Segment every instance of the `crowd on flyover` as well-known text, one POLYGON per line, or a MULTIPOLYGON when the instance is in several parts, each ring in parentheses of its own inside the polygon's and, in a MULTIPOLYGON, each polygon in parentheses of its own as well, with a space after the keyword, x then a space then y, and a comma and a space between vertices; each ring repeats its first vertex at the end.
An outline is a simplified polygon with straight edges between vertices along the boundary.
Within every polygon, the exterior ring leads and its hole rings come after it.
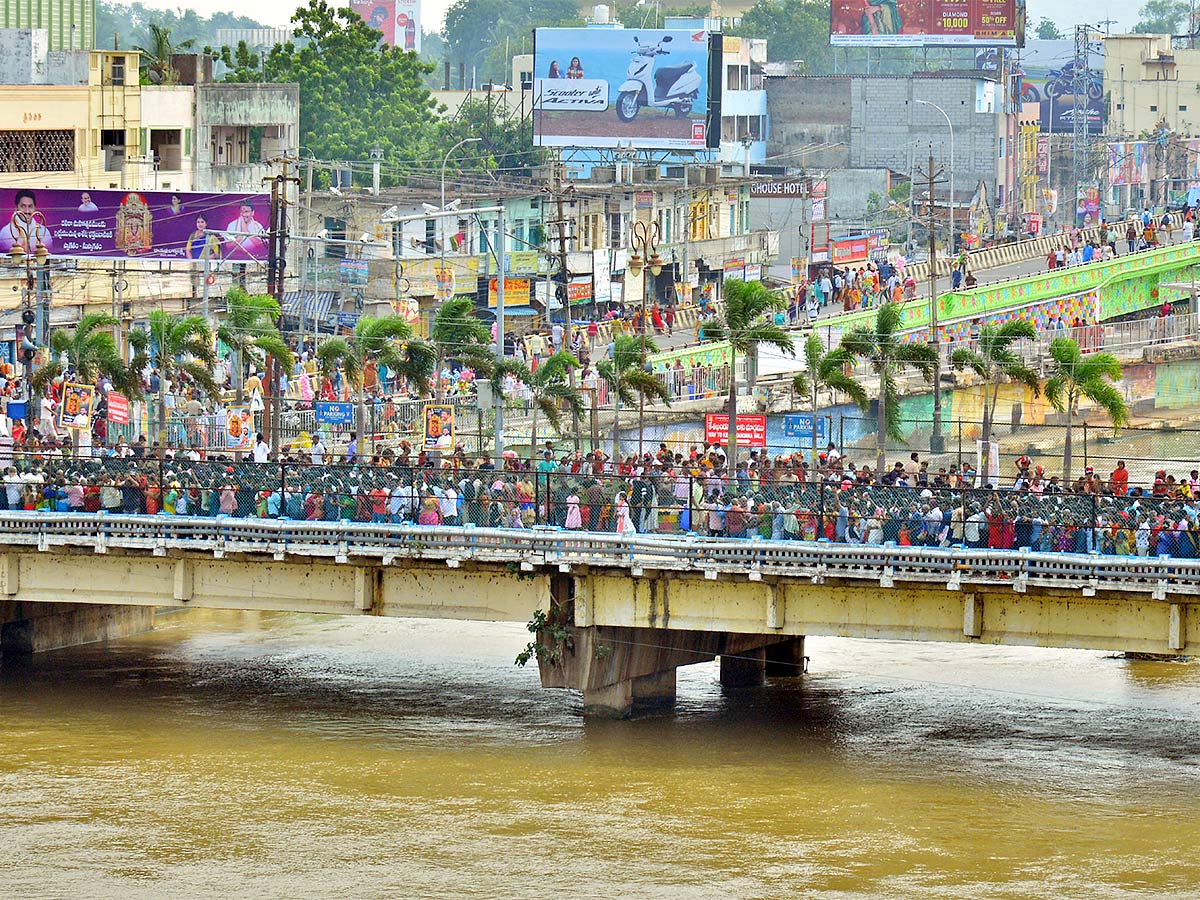
POLYGON ((125 452, 89 457, 70 456, 68 447, 40 445, 35 438, 11 450, 0 440, 3 509, 91 513, 245 517, 517 528, 540 526, 628 533, 690 533, 717 537, 980 548, 1195 558, 1200 556, 1200 469, 1179 477, 1160 470, 1151 485, 1133 485, 1123 460, 1105 475, 1089 467, 1068 485, 1022 456, 1011 471, 994 473, 985 485, 972 465, 933 469, 915 453, 880 473, 845 460, 831 443, 812 466, 802 452, 772 457, 753 451, 729 473, 721 447, 693 445, 685 454, 661 445, 656 452, 613 459, 601 451, 557 455, 548 447, 531 459, 507 450, 500 461, 469 456, 460 448, 443 459, 402 446, 369 455, 354 452, 334 462, 323 443, 270 460, 260 435, 252 461, 136 443, 125 452))

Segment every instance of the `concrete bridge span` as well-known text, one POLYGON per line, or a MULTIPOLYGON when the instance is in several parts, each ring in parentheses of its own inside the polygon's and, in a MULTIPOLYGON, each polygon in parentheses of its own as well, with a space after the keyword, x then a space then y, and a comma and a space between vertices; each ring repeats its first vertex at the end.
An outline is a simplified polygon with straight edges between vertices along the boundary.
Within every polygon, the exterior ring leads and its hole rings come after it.
POLYGON ((583 690, 586 711, 625 714, 634 702, 670 700, 677 666, 721 658, 724 682, 742 685, 772 674, 799 674, 805 635, 1079 648, 1166 654, 1200 653, 1200 561, 960 548, 928 548, 573 532, 547 528, 510 530, 274 520, 4 512, 0 516, 0 644, 6 652, 34 652, 119 636, 150 627, 157 607, 189 607, 519 622, 532 624, 531 656, 540 664, 543 685, 583 690))

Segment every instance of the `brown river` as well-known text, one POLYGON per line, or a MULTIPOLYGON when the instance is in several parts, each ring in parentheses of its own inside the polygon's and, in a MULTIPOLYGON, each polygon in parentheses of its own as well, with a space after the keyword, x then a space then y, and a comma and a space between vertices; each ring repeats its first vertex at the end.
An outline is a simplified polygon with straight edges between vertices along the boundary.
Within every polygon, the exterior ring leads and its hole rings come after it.
POLYGON ((1200 898, 1200 664, 1127 660, 1100 653, 810 638, 811 674, 753 689, 722 690, 713 664, 682 669, 676 710, 618 722, 584 722, 578 696, 540 689, 535 671, 512 665, 527 636, 521 626, 197 612, 163 616, 154 634, 52 654, 0 669, 0 898, 115 900, 215 898, 513 898, 821 898, 1200 898))

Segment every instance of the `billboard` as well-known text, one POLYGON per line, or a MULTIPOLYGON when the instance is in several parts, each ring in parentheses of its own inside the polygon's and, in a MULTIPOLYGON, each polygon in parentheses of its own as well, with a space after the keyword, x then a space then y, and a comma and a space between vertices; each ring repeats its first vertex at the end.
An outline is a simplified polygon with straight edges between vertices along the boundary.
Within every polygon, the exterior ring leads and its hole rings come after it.
MULTIPOLYGON (((765 447, 767 429, 766 416, 754 414, 749 415, 739 414, 737 418, 736 442, 738 446, 765 447)), ((728 415, 718 414, 705 414, 705 441, 710 444, 715 443, 724 444, 728 442, 729 432, 728 415)))
POLYGON ((419 53, 421 49, 420 0, 351 0, 350 6, 369 26, 381 32, 383 43, 402 49, 419 53))
MULTIPOLYGON (((1036 114, 1041 132, 1072 133, 1074 128, 1074 69, 1075 49, 1073 39, 1029 40, 1017 61, 1009 54, 1008 65, 1020 71, 1021 85, 1020 90, 1021 112, 1027 118, 1036 114)), ((1104 46, 1102 40, 1090 44, 1086 106, 1089 130, 1098 135, 1104 131, 1105 111, 1103 82, 1104 46)), ((976 69, 995 72, 999 70, 1001 50, 980 48, 976 53, 976 69)))
POLYGON ((0 253, 6 253, 19 243, 32 253, 40 242, 56 258, 181 260, 221 260, 265 262, 268 254, 269 197, 261 194, 232 194, 107 190, 0 188, 0 253))
POLYGON ((720 35, 711 35, 703 30, 539 28, 535 30, 533 124, 535 146, 602 147, 696 150, 720 145, 719 77, 711 78, 710 59, 715 59, 718 72, 720 64, 720 35), (710 57, 710 43, 718 49, 710 57))
POLYGON ((830 44, 837 46, 1010 46, 1024 46, 1025 0, 882 0, 876 3, 865 3, 860 0, 832 0, 830 44))

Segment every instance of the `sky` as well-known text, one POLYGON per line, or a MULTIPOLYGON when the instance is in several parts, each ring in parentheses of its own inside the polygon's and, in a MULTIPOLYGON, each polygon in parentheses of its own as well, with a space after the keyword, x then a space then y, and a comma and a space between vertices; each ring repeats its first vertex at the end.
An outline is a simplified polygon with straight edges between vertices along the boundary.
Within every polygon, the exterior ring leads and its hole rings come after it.
MULTIPOLYGON (((146 6, 154 8, 176 9, 181 6, 193 8, 204 16, 219 11, 251 16, 267 25, 286 26, 297 4, 294 0, 259 0, 250 8, 241 0, 143 0, 146 6)), ((1028 0, 1028 21, 1032 29, 1042 17, 1051 18, 1066 34, 1079 20, 1079 0, 1028 0)), ((1133 0, 1124 4, 1103 0, 1094 0, 1086 5, 1092 14, 1091 25, 1106 19, 1116 20, 1109 27, 1110 33, 1126 32, 1133 27, 1143 0, 1133 0)), ((453 0, 424 0, 422 29, 427 32, 440 30, 445 13, 453 0)), ((610 7, 614 0, 608 0, 610 7)))

